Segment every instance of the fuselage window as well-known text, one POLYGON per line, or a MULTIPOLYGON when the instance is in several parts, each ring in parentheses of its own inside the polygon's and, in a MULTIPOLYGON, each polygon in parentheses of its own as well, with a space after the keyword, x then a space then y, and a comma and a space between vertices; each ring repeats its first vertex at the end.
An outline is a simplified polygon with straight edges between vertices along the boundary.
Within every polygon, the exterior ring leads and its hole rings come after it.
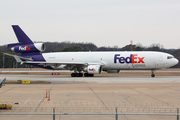
POLYGON ((167 59, 172 59, 173 57, 172 56, 168 56, 167 59))

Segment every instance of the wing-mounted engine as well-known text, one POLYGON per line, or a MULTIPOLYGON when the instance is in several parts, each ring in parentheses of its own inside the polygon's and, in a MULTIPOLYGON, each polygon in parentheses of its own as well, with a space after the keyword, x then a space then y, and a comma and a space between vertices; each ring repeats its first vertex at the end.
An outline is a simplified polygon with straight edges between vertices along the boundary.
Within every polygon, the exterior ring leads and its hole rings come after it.
POLYGON ((89 65, 88 67, 84 68, 84 72, 86 72, 90 74, 100 74, 102 71, 102 66, 100 65, 89 65))
POLYGON ((45 43, 32 43, 34 44, 29 44, 23 45, 19 44, 18 46, 18 44, 12 47, 9 47, 10 45, 7 47, 10 48, 11 51, 18 53, 28 53, 37 52, 41 52, 45 51, 45 47, 46 48, 44 44, 45 43))

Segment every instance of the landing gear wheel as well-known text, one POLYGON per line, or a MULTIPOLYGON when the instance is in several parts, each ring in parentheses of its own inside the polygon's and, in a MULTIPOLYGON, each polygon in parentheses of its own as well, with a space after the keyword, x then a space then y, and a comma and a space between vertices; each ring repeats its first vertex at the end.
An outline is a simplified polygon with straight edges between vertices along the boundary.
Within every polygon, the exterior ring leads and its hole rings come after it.
POLYGON ((71 77, 83 77, 83 73, 73 73, 72 72, 71 77))
POLYGON ((84 77, 93 77, 95 75, 93 74, 84 73, 84 77))
POLYGON ((155 77, 155 74, 152 74, 151 77, 155 77))
POLYGON ((152 71, 151 77, 155 77, 154 70, 150 70, 152 71))
POLYGON ((83 73, 79 73, 79 77, 83 77, 83 73))
POLYGON ((88 77, 88 73, 84 73, 84 77, 88 77))
POLYGON ((73 74, 72 72, 71 77, 75 77, 76 76, 74 72, 73 74))
POLYGON ((93 74, 89 74, 88 78, 89 77, 93 77, 95 75, 93 74))

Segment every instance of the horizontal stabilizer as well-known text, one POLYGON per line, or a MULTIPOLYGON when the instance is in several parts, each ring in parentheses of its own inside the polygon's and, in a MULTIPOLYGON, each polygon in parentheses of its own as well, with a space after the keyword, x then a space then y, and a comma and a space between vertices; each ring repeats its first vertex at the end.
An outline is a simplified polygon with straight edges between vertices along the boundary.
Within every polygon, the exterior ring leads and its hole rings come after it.
POLYGON ((5 80, 0 80, 0 88, 3 86, 5 86, 5 82, 6 78, 3 79, 5 80), (3 85, 3 83, 4 83, 4 84, 3 85))
POLYGON ((23 62, 25 61, 21 61, 23 60, 28 61, 32 61, 32 59, 31 58, 27 58, 15 55, 7 53, 3 53, 3 54, 14 57, 17 62, 23 62), (21 59, 22 59, 22 60, 21 60, 21 59))

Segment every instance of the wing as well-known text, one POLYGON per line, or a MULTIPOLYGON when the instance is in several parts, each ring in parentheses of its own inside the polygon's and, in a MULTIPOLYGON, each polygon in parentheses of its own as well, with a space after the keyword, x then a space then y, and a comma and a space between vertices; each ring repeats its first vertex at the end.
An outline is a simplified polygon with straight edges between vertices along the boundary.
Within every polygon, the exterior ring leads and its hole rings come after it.
POLYGON ((99 65, 103 66, 105 64, 101 63, 95 63, 79 62, 50 62, 38 61, 34 61, 30 58, 21 57, 21 56, 14 55, 7 53, 3 53, 3 54, 14 57, 16 60, 16 61, 21 63, 21 65, 24 64, 41 65, 45 67, 50 66, 54 69, 63 69, 74 70, 76 68, 79 70, 81 70, 89 65, 99 65))
POLYGON ((99 65, 103 66, 105 64, 101 63, 93 63, 79 62, 49 62, 35 61, 25 61, 22 63, 29 64, 34 64, 43 65, 44 67, 49 66, 50 66, 54 69, 63 69, 74 70, 74 68, 77 68, 78 70, 82 70, 89 65, 99 65))

